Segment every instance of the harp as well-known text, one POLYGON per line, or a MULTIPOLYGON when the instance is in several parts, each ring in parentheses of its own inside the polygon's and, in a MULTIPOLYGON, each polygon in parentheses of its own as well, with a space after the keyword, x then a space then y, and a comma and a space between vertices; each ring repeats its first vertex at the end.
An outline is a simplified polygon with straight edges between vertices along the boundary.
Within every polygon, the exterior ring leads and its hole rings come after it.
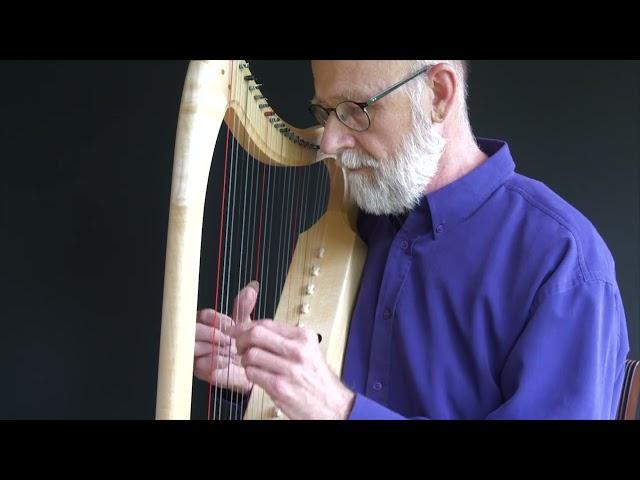
MULTIPOLYGON (((168 226, 155 419, 190 419, 191 411, 195 334, 204 207, 212 159, 219 132, 223 124, 245 151, 262 164, 274 166, 297 167, 327 160, 319 158, 317 144, 323 131, 319 128, 300 129, 289 124, 268 106, 246 62, 239 60, 226 61, 191 61, 188 67, 181 100, 175 146, 168 226)), ((330 183, 326 210, 315 224, 298 236, 288 267, 283 289, 272 319, 309 328, 318 333, 321 340, 320 347, 331 369, 340 377, 350 318, 367 250, 355 232, 356 209, 349 203, 344 172, 329 160, 326 164, 330 183)), ((263 390, 254 385, 247 402, 244 419, 265 419, 284 418, 263 390)))

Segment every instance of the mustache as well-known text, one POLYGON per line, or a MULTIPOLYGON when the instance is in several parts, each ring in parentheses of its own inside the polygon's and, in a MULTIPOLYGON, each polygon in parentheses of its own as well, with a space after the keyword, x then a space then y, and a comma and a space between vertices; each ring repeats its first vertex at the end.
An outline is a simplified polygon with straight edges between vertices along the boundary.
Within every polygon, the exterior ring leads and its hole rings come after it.
POLYGON ((365 154, 359 153, 353 150, 348 150, 342 152, 336 156, 336 162, 340 167, 348 169, 354 169, 366 167, 376 168, 379 166, 379 162, 374 158, 365 154))

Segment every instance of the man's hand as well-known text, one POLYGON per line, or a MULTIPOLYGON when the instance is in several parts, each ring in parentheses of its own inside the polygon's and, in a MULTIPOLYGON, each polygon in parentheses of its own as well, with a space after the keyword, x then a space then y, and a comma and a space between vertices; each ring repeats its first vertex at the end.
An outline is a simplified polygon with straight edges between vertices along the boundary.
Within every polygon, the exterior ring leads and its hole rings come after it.
MULTIPOLYGON (((280 409, 291 419, 346 419, 350 413, 355 395, 343 385, 334 373, 330 370, 319 347, 317 334, 305 329, 268 320, 261 320, 249 322, 238 323, 230 331, 230 337, 234 340, 247 380, 262 387, 280 409)), ((246 291, 240 295, 247 295, 246 291)))
POLYGON ((224 388, 235 390, 245 394, 252 388, 252 383, 248 380, 240 361, 240 357, 237 352, 235 340, 230 337, 228 333, 233 326, 238 323, 250 322, 250 314, 255 304, 257 296, 257 282, 252 282, 241 291, 235 301, 232 319, 211 309, 204 309, 198 312, 197 316, 195 349, 194 358, 194 373, 197 378, 224 388))

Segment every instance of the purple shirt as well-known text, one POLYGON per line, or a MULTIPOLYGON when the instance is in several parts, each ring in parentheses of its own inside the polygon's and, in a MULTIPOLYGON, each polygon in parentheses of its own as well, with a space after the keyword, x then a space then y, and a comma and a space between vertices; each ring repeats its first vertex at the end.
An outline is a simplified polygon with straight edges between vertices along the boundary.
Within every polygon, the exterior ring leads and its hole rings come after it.
POLYGON ((542 183, 513 172, 515 167, 507 143, 479 138, 479 146, 490 158, 464 177, 425 197, 402 224, 394 217, 360 214, 359 233, 368 246, 368 254, 350 328, 342 379, 357 395, 349 419, 392 419, 411 418, 456 419, 615 419, 624 374, 624 362, 629 350, 626 321, 611 254, 591 222, 542 183))

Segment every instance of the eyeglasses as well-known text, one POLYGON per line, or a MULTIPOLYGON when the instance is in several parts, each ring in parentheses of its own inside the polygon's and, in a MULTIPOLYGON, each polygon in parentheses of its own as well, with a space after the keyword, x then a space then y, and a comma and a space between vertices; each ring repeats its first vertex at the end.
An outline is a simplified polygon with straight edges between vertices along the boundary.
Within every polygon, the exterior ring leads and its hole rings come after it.
POLYGON ((434 65, 429 65, 419 70, 408 77, 400 81, 368 99, 364 102, 344 101, 340 103, 334 108, 326 108, 318 104, 311 104, 308 109, 312 115, 321 126, 325 126, 332 111, 335 112, 339 121, 350 129, 360 132, 367 130, 372 122, 366 109, 373 104, 406 83, 415 78, 432 67, 434 65))

